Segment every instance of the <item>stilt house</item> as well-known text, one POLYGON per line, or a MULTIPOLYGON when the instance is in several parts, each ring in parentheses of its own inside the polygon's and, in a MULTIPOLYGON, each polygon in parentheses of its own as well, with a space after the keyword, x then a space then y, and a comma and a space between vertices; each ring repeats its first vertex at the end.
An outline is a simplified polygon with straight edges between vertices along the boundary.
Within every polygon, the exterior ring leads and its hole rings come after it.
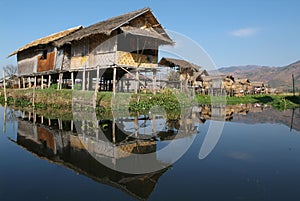
POLYGON ((151 11, 149 7, 115 17, 109 19, 92 25, 85 28, 81 26, 51 35, 28 44, 8 56, 17 55, 18 65, 18 75, 20 78, 19 87, 36 86, 40 84, 41 88, 48 86, 52 83, 58 83, 58 88, 62 88, 63 85, 68 79, 73 81, 70 87, 74 88, 74 79, 82 79, 82 90, 92 89, 93 83, 98 82, 100 86, 99 90, 115 90, 117 81, 126 73, 130 72, 130 70, 135 69, 137 80, 136 88, 138 89, 138 77, 139 71, 146 68, 156 70, 158 59, 158 48, 162 45, 172 45, 173 42, 151 11))

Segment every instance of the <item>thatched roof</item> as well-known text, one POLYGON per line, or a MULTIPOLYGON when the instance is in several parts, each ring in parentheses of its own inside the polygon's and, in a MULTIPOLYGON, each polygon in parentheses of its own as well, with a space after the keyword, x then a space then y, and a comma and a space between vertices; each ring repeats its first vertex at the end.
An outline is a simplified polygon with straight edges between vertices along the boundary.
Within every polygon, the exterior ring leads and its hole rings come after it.
POLYGON ((38 39, 20 48, 12 53, 8 55, 8 57, 12 56, 20 52, 35 46, 41 45, 45 45, 60 39, 83 28, 83 26, 79 26, 72 28, 56 33, 50 35, 43 38, 38 39))
POLYGON ((185 60, 176 59, 172 58, 168 58, 164 57, 159 61, 159 65, 169 67, 179 67, 180 69, 184 69, 189 68, 194 69, 196 71, 200 71, 201 69, 201 67, 192 63, 189 62, 185 60))
POLYGON ((163 36, 155 31, 156 30, 150 29, 142 29, 134 27, 129 26, 125 26, 120 28, 125 34, 129 34, 141 36, 148 37, 155 39, 157 39, 161 41, 162 43, 167 44, 174 44, 174 42, 168 38, 163 36))
MULTIPOLYGON (((124 25, 126 25, 132 20, 144 14, 149 14, 154 21, 158 25, 154 28, 157 33, 156 36, 159 35, 167 40, 173 41, 171 39, 164 30, 150 10, 150 8, 144 8, 139 10, 128 13, 108 19, 104 21, 99 22, 83 29, 75 33, 74 33, 67 37, 63 38, 56 42, 56 46, 61 46, 69 42, 73 41, 80 40, 86 37, 97 34, 102 34, 109 35, 115 30, 119 28, 124 25)), ((137 33, 136 29, 134 32, 137 33)), ((150 19, 150 16, 149 18, 146 19, 150 19)), ((138 32, 141 33, 142 31, 138 32)), ((153 32, 152 35, 153 37, 153 32)))

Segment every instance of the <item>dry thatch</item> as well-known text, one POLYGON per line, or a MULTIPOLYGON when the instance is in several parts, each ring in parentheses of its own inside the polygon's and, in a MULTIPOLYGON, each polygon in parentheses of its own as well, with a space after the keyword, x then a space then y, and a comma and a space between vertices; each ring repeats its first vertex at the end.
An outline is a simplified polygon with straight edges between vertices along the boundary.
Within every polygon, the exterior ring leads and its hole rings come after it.
POLYGON ((20 48, 14 52, 8 55, 8 57, 12 56, 20 52, 35 46, 48 44, 55 41, 60 39, 83 28, 83 26, 79 26, 72 28, 56 33, 50 35, 46 37, 38 39, 26 45, 21 48, 20 48))
POLYGON ((174 44, 174 42, 168 38, 163 36, 155 31, 156 30, 150 29, 142 29, 134 27, 128 26, 123 26, 125 27, 121 27, 121 29, 125 34, 129 34, 141 36, 148 37, 159 40, 164 44, 174 44))
POLYGON ((201 70, 201 67, 192 63, 191 63, 187 61, 178 59, 170 58, 163 57, 159 62, 159 65, 169 67, 179 67, 181 69, 185 69, 189 68, 194 70, 198 72, 199 71, 201 70))
POLYGON ((61 46, 69 42, 84 39, 82 38, 88 37, 92 35, 99 34, 104 34, 109 35, 115 30, 121 27, 122 26, 127 24, 132 20, 144 14, 148 14, 151 15, 152 19, 154 19, 158 26, 154 28, 156 29, 154 30, 158 32, 158 34, 164 35, 162 36, 167 39, 164 40, 168 40, 172 41, 170 38, 158 22, 152 13, 150 9, 151 8, 146 8, 142 9, 125 14, 102 21, 85 28, 67 37, 65 37, 57 41, 56 44, 57 46, 61 46))

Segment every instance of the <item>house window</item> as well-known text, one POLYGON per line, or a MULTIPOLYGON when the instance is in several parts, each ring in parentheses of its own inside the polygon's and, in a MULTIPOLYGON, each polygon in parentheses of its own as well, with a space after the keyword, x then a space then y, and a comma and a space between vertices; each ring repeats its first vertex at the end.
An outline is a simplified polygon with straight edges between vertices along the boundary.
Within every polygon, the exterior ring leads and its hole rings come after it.
POLYGON ((42 60, 46 60, 47 58, 47 52, 48 54, 47 50, 43 50, 41 58, 42 60))

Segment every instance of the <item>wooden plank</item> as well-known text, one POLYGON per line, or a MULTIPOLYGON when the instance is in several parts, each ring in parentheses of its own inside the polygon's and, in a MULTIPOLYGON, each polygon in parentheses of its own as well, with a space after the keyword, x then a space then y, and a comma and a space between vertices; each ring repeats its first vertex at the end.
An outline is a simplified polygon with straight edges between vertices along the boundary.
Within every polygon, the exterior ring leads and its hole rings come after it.
POLYGON ((38 59, 37 72, 41 72, 53 70, 54 68, 54 62, 55 56, 55 52, 49 52, 51 53, 47 53, 47 59, 43 59, 41 54, 39 57, 38 55, 38 59))

